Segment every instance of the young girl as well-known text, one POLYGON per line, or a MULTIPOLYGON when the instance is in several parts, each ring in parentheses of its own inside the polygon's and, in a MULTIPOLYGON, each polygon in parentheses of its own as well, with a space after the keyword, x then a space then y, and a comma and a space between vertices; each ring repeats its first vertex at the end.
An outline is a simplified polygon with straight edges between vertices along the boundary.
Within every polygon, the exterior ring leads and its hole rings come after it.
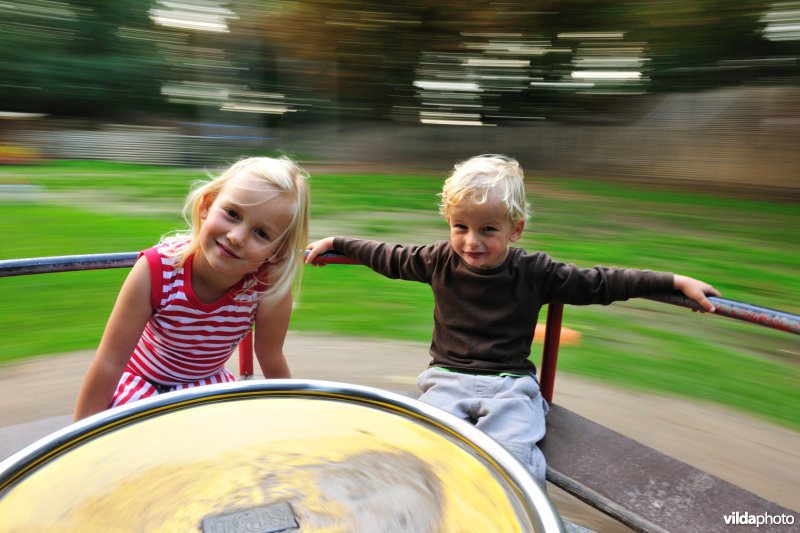
POLYGON ((309 197, 306 173, 287 158, 249 158, 236 163, 218 177, 195 188, 186 201, 183 213, 192 230, 163 240, 159 245, 143 251, 124 282, 95 356, 88 369, 78 397, 73 419, 77 420, 111 407, 164 392, 236 379, 224 366, 241 339, 255 326, 254 347, 261 369, 267 378, 291 377, 282 349, 292 309, 291 287, 295 273, 302 264, 307 241, 309 197))

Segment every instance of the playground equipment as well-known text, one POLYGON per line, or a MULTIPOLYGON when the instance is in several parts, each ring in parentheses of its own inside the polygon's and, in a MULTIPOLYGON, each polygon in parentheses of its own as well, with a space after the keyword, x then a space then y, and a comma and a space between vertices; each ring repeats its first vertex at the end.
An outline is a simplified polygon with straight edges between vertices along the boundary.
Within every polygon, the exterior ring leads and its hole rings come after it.
MULTIPOLYGON (((503 451, 489 446, 469 426, 424 408, 420 402, 383 391, 329 383, 272 380, 254 385, 249 382, 218 386, 190 394, 172 393, 101 414, 58 431, 0 463, 0 512, 16 489, 48 479, 49 471, 90 468, 81 450, 105 448, 104 442, 135 440, 137 427, 158 426, 160 420, 197 418, 189 413, 215 411, 223 405, 226 412, 252 409, 243 398, 251 399, 261 408, 263 398, 291 397, 303 412, 310 411, 299 404, 325 399, 342 412, 329 418, 344 428, 352 417, 347 411, 355 404, 395 417, 399 412, 403 425, 422 426, 416 430, 434 432, 433 442, 397 452, 405 455, 433 445, 453 448, 469 455, 479 473, 497 486, 506 507, 514 509, 518 530, 560 531, 562 526, 545 495, 518 470, 519 465, 503 451)), ((551 403, 547 436, 541 446, 548 460, 548 480, 636 531, 725 531, 721 517, 736 509, 749 509, 775 516, 795 514, 790 510, 643 445, 558 406, 553 399, 563 305, 551 304, 548 308, 542 360, 539 378, 545 398, 551 403)), ((0 277, 80 270, 130 267, 138 254, 122 253, 0 261, 0 277)), ((711 298, 717 309, 716 314, 800 335, 800 316, 721 298, 711 298)), ((201 516, 210 517, 209 528, 244 515, 228 515, 249 511, 289 521, 299 512, 310 516, 307 509, 289 511, 284 507, 233 505, 234 510, 215 509, 201 516)), ((245 341, 240 347, 240 375, 252 375, 252 351, 245 341)), ((300 462, 304 469, 330 460, 324 445, 300 462)), ((680 295, 657 299, 667 304, 697 309, 696 304, 680 295)), ((231 426, 249 427, 248 421, 260 418, 252 413, 243 418, 232 417, 231 426)), ((322 259, 329 263, 352 263, 344 257, 327 253, 322 259)), ((426 454, 409 460, 426 468, 433 468, 426 454)), ((364 457, 370 453, 354 446, 346 457, 364 457)), ((309 494, 317 490, 306 481, 302 487, 289 489, 309 494)), ((46 506, 41 500, 28 500, 29 507, 46 506)), ((368 440, 363 428, 348 428, 368 440)), ((454 481, 444 476, 438 479, 443 487, 454 481)), ((180 457, 180 451, 170 446, 170 454, 180 457)), ((296 444, 306 437, 295 433, 296 444)), ((314 439, 330 438, 316 434, 314 439)))
POLYGON ((112 530, 189 531, 199 527, 204 531, 289 531, 302 525, 305 530, 380 531, 561 531, 561 520, 543 491, 509 453, 471 425, 415 400, 377 389, 322 381, 296 380, 258 380, 221 384, 164 394, 104 412, 66 427, 0 463, 0 514, 4 530, 108 531, 112 530))

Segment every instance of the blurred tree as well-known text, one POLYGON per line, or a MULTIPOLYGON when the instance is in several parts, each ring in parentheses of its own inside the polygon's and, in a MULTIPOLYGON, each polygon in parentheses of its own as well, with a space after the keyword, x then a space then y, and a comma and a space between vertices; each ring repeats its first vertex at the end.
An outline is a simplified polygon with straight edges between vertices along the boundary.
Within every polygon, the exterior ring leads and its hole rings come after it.
POLYGON ((197 5, 156 0, 6 0, 0 16, 0 96, 4 109, 98 118, 121 118, 137 112, 213 118, 226 106, 280 113, 282 108, 309 109, 311 113, 289 115, 294 121, 325 116, 366 119, 404 118, 418 121, 423 111, 479 118, 489 123, 547 117, 616 115, 623 109, 634 109, 635 95, 658 91, 693 90, 737 84, 766 77, 797 80, 798 40, 774 42, 764 38, 765 15, 775 4, 767 0, 688 0, 624 2, 617 0, 510 0, 500 3, 483 0, 390 0, 379 3, 363 0, 204 0, 197 5), (222 17, 230 32, 153 23, 153 8, 202 22, 209 16, 222 17), (789 58, 781 63, 763 60, 781 55, 789 58))
POLYGON ((464 32, 495 31, 495 18, 503 14, 492 2, 483 1, 448 0, 436 3, 419 0, 403 2, 384 2, 379 5, 363 0, 310 0, 302 2, 271 2, 254 17, 244 17, 237 26, 244 31, 258 34, 276 56, 284 60, 281 64, 303 85, 314 88, 318 96, 325 101, 337 102, 336 113, 364 118, 386 118, 393 106, 407 102, 414 96, 413 81, 423 51, 458 51, 462 45, 464 32))
MULTIPOLYGON (((797 81, 800 70, 796 57, 800 51, 797 45, 771 43, 764 36, 764 16, 775 4, 766 0, 747 0, 740 2, 727 2, 720 0, 698 0, 648 1, 628 3, 617 0, 559 0, 535 3, 538 17, 517 16, 515 29, 523 35, 538 35, 549 45, 548 52, 532 61, 534 82, 529 90, 504 95, 503 104, 504 109, 523 109, 528 113, 557 118, 573 117, 582 120, 623 120, 637 116, 641 95, 650 93, 709 89, 780 76, 797 81), (781 56, 795 59, 776 63, 781 56)), ((526 2, 507 2, 503 8, 523 13, 526 2)))
POLYGON ((122 118, 133 113, 162 111, 165 107, 164 99, 159 94, 165 62, 157 50, 157 42, 165 37, 165 32, 157 30, 148 16, 149 3, 136 0, 118 0, 111 2, 100 0, 25 0, 8 0, 1 15, 3 30, 0 34, 0 47, 3 51, 0 73, 0 99, 5 110, 39 112, 62 116, 75 116, 93 118, 122 118))
POLYGON ((309 0, 302 2, 270 2, 243 23, 264 41, 298 85, 308 87, 344 116, 387 117, 399 108, 420 110, 422 95, 413 85, 422 72, 441 81, 457 79, 479 83, 484 111, 499 117, 526 118, 559 114, 587 116, 586 107, 626 108, 621 99, 646 92, 697 89, 738 84, 764 72, 735 65, 737 61, 768 56, 774 49, 763 36, 763 15, 770 5, 767 0, 748 0, 732 3, 721 0, 676 0, 668 3, 652 1, 628 3, 617 0, 510 0, 503 3, 461 0, 384 2, 379 6, 365 0, 309 0), (576 70, 600 71, 600 81, 573 83, 576 70), (517 60, 516 72, 503 66, 501 60, 517 60))
POLYGON ((633 28, 633 34, 646 42, 651 61, 649 70, 652 81, 651 89, 655 91, 671 91, 694 90, 733 85, 752 80, 764 72, 748 67, 749 60, 768 58, 774 49, 764 37, 764 24, 761 18, 773 2, 766 0, 742 0, 735 2, 720 0, 674 0, 669 2, 645 2, 631 5, 641 23, 633 28))

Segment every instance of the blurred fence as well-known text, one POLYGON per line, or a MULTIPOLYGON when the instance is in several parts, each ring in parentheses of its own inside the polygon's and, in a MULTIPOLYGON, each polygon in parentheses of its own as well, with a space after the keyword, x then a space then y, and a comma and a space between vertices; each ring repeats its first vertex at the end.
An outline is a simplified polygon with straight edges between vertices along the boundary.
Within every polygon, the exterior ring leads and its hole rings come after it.
POLYGON ((14 131, 11 142, 31 148, 43 157, 53 159, 75 159, 102 160, 161 165, 179 165, 196 166, 214 164, 235 159, 251 150, 262 148, 261 143, 243 142, 243 136, 226 135, 218 133, 202 134, 180 125, 165 127, 108 124, 89 129, 67 123, 63 124, 57 121, 47 121, 35 128, 14 131))
POLYGON ((588 116, 585 121, 563 122, 539 121, 520 126, 476 127, 438 126, 412 128, 398 126, 370 130, 339 132, 337 138, 346 139, 353 159, 359 161, 438 162, 445 170, 455 161, 480 153, 504 153, 517 157, 526 170, 558 176, 587 177, 610 177, 634 180, 691 183, 706 187, 723 186, 782 191, 800 194, 800 93, 800 88, 757 88, 724 90, 692 94, 650 95, 649 104, 639 116, 626 123, 603 123, 588 116))
POLYGON ((528 121, 489 127, 427 125, 376 120, 367 122, 343 120, 271 128, 232 124, 178 124, 162 127, 107 125, 91 129, 52 121, 38 127, 0 130, 0 144, 9 142, 34 148, 46 157, 109 160, 175 165, 211 165, 228 163, 242 156, 283 151, 304 161, 372 165, 378 170, 394 166, 428 168, 444 174, 454 162, 479 153, 504 153, 517 157, 528 172, 546 173, 557 176, 603 177, 763 189, 800 193, 800 87, 751 87, 686 94, 649 95, 637 101, 637 110, 625 117, 578 115, 573 121, 528 121))
POLYGON ((158 127, 143 127, 120 125, 113 126, 105 125, 94 131, 68 128, 62 129, 25 130, 17 132, 16 141, 36 149, 40 153, 50 158, 69 159, 91 159, 154 164, 177 164, 182 158, 184 139, 174 128, 158 127))

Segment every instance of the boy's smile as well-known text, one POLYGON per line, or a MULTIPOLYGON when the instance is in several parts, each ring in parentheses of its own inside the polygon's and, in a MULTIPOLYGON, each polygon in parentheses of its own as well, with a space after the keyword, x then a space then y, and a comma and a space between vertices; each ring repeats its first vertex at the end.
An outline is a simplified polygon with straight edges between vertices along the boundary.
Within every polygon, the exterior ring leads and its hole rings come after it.
POLYGON ((519 239, 524 228, 524 221, 512 223, 509 218, 506 207, 502 201, 490 194, 485 203, 477 203, 468 197, 457 204, 450 206, 447 217, 450 228, 450 241, 455 252, 470 266, 489 269, 498 266, 505 260, 508 253, 508 243, 519 239))

